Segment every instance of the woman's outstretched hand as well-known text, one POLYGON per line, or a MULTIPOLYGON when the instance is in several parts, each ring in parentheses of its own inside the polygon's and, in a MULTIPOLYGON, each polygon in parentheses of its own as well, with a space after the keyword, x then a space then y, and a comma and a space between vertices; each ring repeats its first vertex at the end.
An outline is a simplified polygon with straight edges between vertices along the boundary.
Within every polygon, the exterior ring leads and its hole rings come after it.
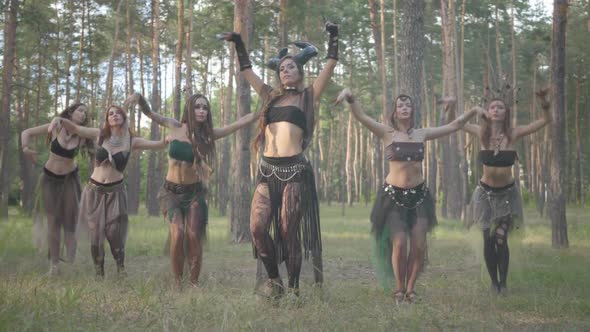
POLYGON ((546 87, 541 89, 535 93, 540 100, 541 102, 541 107, 544 109, 549 109, 551 105, 551 101, 548 97, 551 90, 549 87, 546 87))
POLYGON ((337 105, 343 102, 342 101, 346 100, 349 104, 354 102, 354 97, 351 90, 348 88, 344 88, 346 89, 343 89, 336 99, 337 100, 333 103, 336 105, 337 105))

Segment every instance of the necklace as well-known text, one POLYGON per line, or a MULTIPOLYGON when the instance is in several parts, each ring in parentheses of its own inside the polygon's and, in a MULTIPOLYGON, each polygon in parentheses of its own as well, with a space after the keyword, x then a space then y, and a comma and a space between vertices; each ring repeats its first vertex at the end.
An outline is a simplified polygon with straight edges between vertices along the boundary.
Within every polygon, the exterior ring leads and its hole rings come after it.
POLYGON ((119 147, 123 145, 123 141, 120 137, 116 137, 112 135, 111 135, 108 140, 110 146, 111 145, 113 147, 119 147))
POLYGON ((492 138, 492 143, 494 152, 494 156, 496 156, 499 152, 501 145, 504 139, 504 134, 500 134, 499 136, 493 137, 492 138))

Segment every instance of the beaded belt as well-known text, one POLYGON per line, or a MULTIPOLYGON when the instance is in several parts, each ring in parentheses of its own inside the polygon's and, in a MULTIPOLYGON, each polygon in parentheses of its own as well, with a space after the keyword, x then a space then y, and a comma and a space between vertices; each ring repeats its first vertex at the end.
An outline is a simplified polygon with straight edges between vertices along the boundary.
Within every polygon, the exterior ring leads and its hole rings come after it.
POLYGON ((424 183, 423 183, 418 186, 413 188, 405 189, 397 187, 387 184, 384 185, 384 190, 395 204, 401 207, 408 209, 414 209, 421 204, 424 200, 427 194, 428 190, 424 183), (408 197, 408 195, 415 195, 421 193, 421 196, 416 202, 413 206, 409 206, 404 203, 399 201, 396 197, 396 193, 397 195, 401 194, 404 197, 408 197))

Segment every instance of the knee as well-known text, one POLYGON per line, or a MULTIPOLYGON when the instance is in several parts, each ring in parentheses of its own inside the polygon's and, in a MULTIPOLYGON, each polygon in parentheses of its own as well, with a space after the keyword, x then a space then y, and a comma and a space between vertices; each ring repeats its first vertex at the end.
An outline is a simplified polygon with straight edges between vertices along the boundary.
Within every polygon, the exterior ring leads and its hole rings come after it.
POLYGON ((496 241, 496 245, 499 247, 503 247, 507 245, 507 236, 508 226, 505 224, 501 224, 501 225, 497 227, 495 237, 496 241))
POLYGON ((393 237, 393 248, 394 254, 402 251, 406 249, 407 242, 406 238, 406 234, 403 232, 397 232, 393 237))
POLYGON ((175 241, 180 240, 183 238, 184 232, 184 225, 180 224, 170 224, 170 234, 171 240, 175 241))
POLYGON ((263 224, 259 223, 252 222, 250 225, 250 230, 252 237, 255 241, 259 239, 262 239, 267 233, 267 231, 263 224))

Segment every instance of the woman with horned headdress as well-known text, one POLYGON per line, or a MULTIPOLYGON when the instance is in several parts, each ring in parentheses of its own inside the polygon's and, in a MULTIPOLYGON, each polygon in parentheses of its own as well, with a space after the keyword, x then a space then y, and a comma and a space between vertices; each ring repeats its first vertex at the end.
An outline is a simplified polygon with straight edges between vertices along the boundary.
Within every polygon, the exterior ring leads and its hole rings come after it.
MULTIPOLYGON (((409 95, 399 95, 394 102, 394 109, 387 124, 378 123, 364 113, 355 97, 349 89, 344 89, 337 99, 337 103, 347 100, 354 115, 358 120, 383 141, 385 148, 384 155, 389 161, 389 171, 382 189, 378 193, 371 214, 372 231, 376 239, 379 277, 389 277, 393 269, 396 282, 396 289, 393 295, 397 303, 404 301, 411 302, 416 301, 415 283, 423 266, 426 246, 426 235, 437 223, 434 201, 424 182, 422 171, 422 162, 424 158, 426 141, 446 136, 460 129, 479 109, 473 109, 458 117, 450 123, 439 127, 425 128, 414 128, 414 105, 409 95), (410 240, 410 254, 406 254, 407 240, 408 236, 410 240)), ((454 98, 444 98, 439 102, 444 105, 447 112, 454 103, 454 98)))
MULTIPOLYGON (((44 166, 39 182, 38 198, 36 202, 35 213, 39 216, 43 215, 47 220, 47 240, 50 263, 50 274, 59 274, 61 231, 63 229, 66 252, 66 262, 73 263, 77 246, 75 234, 77 224, 78 210, 81 192, 81 186, 78 171, 78 167, 74 159, 78 152, 80 147, 85 147, 85 150, 91 151, 93 147, 92 141, 84 139, 60 125, 60 119, 68 119, 80 126, 86 126, 88 122, 87 109, 86 105, 82 103, 75 103, 68 107, 49 123, 24 130, 21 134, 23 152, 35 164, 37 152, 28 147, 30 138, 39 135, 47 135, 47 142, 51 148, 48 159, 44 166), (42 209, 44 213, 40 213, 42 209)), ((43 228, 40 222, 36 220, 35 229, 38 230, 43 228)), ((34 234, 39 237, 42 234, 34 234)))
POLYGON ((262 262, 268 276, 263 294, 275 298, 281 295, 284 290, 278 267, 279 263, 286 259, 289 291, 298 296, 299 291, 299 278, 302 261, 302 241, 305 258, 311 253, 315 280, 318 285, 322 283, 321 239, 318 202, 313 171, 309 162, 303 153, 311 140, 315 123, 314 119, 315 115, 314 103, 318 101, 332 75, 338 59, 338 26, 328 22, 325 29, 329 34, 327 63, 314 82, 305 89, 303 65, 311 58, 317 54, 317 48, 307 43, 296 43, 302 50, 298 55, 288 55, 288 48, 283 48, 276 57, 270 60, 267 66, 276 71, 281 84, 275 89, 267 85, 254 73, 244 44, 240 35, 234 32, 225 33, 220 36, 227 41, 234 42, 241 72, 263 101, 262 115, 259 124, 259 130, 253 145, 255 150, 259 149, 264 141, 263 155, 258 165, 258 179, 251 206, 250 229, 253 238, 255 254, 262 262))
POLYGON ((519 138, 535 132, 551 122, 550 103, 547 98, 549 90, 544 89, 537 92, 543 111, 543 117, 527 125, 512 127, 511 122, 511 108, 513 104, 513 88, 506 84, 500 89, 495 92, 487 87, 484 101, 488 105, 484 112, 482 125, 466 124, 464 130, 480 139, 479 159, 483 165, 483 172, 479 183, 473 193, 466 220, 467 226, 477 223, 483 231, 485 263, 491 279, 491 290, 493 294, 505 294, 507 285, 507 279, 509 260, 508 235, 510 230, 521 227, 523 214, 520 193, 517 185, 512 175, 512 167, 517 159, 516 142, 519 138))
POLYGON ((151 111, 144 97, 139 94, 133 94, 126 100, 130 102, 137 102, 144 114, 160 125, 171 129, 166 139, 169 143, 169 153, 168 169, 164 184, 158 193, 161 211, 169 222, 170 238, 170 254, 172 269, 177 289, 181 287, 185 257, 188 261, 191 285, 196 285, 199 277, 202 264, 203 242, 206 237, 206 228, 208 220, 208 208, 206 200, 206 184, 215 162, 215 140, 222 138, 253 122, 258 119, 259 113, 249 113, 233 123, 221 128, 214 128, 209 100, 203 94, 194 94, 187 98, 181 121, 172 118, 168 118, 151 111), (186 254, 185 252, 184 243, 186 243, 186 254))
POLYGON ((80 202, 79 222, 88 224, 89 235, 91 246, 91 253, 97 276, 104 277, 104 239, 106 238, 110 245, 111 252, 116 262, 118 274, 124 275, 125 246, 128 225, 127 204, 127 195, 124 183, 124 171, 132 150, 162 149, 167 145, 165 141, 151 141, 140 137, 134 136, 129 126, 125 111, 119 106, 112 105, 104 111, 104 124, 101 129, 84 127, 65 119, 60 119, 61 125, 71 132, 85 138, 96 140, 98 145, 95 156, 94 168, 89 180, 83 191, 80 202))

